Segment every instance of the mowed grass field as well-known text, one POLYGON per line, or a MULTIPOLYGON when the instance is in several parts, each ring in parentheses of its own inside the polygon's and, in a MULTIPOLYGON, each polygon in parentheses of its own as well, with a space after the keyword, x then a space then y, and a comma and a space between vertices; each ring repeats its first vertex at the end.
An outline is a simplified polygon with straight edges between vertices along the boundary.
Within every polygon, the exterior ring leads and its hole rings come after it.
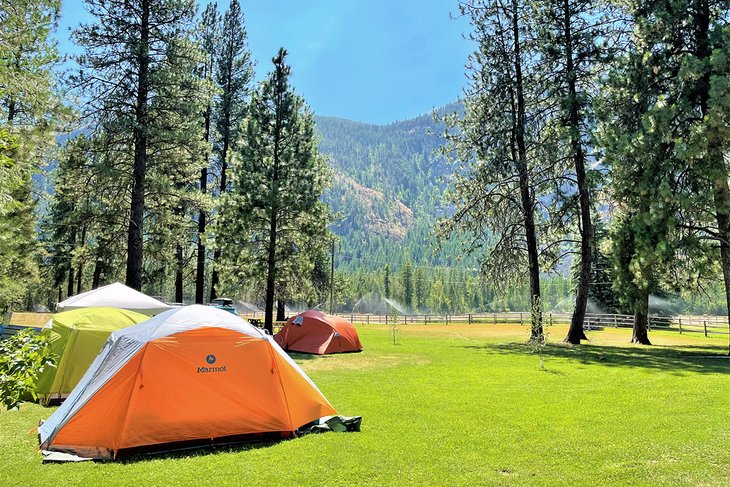
MULTIPOLYGON (((52 410, 25 403, 19 411, 0 412, 0 484, 5 485, 473 485, 730 485, 730 360, 726 356, 726 339, 652 332, 653 348, 629 345, 630 330, 589 331, 590 343, 576 348, 553 343, 543 351, 545 369, 540 370, 538 357, 526 344, 528 328, 512 325, 400 325, 397 344, 393 344, 389 327, 379 325, 357 326, 366 350, 362 353, 320 357, 296 355, 296 359, 342 415, 363 415, 361 433, 329 433, 251 447, 207 449, 122 462, 42 465, 34 429, 39 419, 48 417, 52 410)), ((550 339, 557 342, 564 337, 565 326, 549 328, 550 339)))

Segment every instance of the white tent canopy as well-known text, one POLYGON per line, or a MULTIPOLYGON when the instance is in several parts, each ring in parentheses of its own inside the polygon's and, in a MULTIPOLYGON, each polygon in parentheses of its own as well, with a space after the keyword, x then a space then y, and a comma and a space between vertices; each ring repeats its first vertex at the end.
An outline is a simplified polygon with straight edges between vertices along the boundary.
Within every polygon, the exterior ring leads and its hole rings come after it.
POLYGON ((57 311, 59 312, 82 308, 97 307, 110 307, 128 310, 148 315, 156 315, 172 308, 170 306, 118 282, 112 284, 100 287, 96 289, 73 296, 57 304, 57 311))

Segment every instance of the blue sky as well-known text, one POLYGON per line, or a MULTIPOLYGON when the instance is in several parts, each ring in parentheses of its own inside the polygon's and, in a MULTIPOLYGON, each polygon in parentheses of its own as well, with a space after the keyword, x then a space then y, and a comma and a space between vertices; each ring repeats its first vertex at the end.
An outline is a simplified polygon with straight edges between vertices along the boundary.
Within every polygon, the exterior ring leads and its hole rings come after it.
MULTIPOLYGON (((450 13, 456 13, 456 0, 242 0, 251 51, 257 62, 257 78, 261 79, 270 68, 271 59, 280 46, 287 48, 293 71, 293 85, 317 113, 373 123, 386 123, 409 118, 428 112, 433 108, 456 100, 465 84, 464 67, 472 45, 461 37, 470 27, 465 19, 451 20, 450 13)), ((82 0, 63 0, 62 13, 58 35, 61 52, 74 52, 74 47, 69 40, 69 28, 92 20, 84 10, 82 0)), ((219 0, 218 5, 224 10, 228 4, 228 0, 219 0)))

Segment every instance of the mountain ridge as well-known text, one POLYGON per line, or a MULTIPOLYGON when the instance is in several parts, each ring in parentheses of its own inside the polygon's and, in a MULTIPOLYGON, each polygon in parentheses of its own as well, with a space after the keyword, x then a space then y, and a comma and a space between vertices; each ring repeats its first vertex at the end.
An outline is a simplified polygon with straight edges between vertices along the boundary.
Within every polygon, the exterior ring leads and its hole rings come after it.
POLYGON ((433 230, 439 217, 447 212, 448 207, 443 198, 445 187, 443 177, 450 172, 449 164, 439 152, 444 126, 438 117, 448 112, 460 112, 460 104, 451 104, 436 110, 437 118, 430 114, 423 114, 414 118, 382 125, 360 122, 334 116, 317 116, 316 121, 320 139, 320 152, 329 158, 332 168, 337 175, 332 186, 323 197, 339 218, 332 223, 332 231, 341 238, 342 250, 338 264, 347 268, 376 268, 386 261, 397 267, 406 260, 423 265, 452 265, 460 258, 457 242, 449 240, 438 245, 433 230))

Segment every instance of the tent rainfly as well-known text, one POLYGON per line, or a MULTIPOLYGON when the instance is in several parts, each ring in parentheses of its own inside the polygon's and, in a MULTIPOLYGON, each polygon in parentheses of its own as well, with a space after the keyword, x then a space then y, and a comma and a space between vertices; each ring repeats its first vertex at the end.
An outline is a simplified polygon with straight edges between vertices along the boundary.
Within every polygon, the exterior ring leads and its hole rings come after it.
POLYGON ((169 305, 126 286, 118 282, 70 297, 57 305, 57 311, 61 312, 76 309, 94 307, 110 307, 124 309, 151 316, 158 314, 171 309, 169 305))
POLYGON ((284 350, 314 354, 326 354, 348 352, 360 352, 363 348, 355 328, 347 319, 325 314, 317 310, 309 310, 289 319, 284 327, 275 335, 274 339, 284 350))
POLYGON ((45 367, 38 379, 37 393, 43 402, 66 397, 80 380, 97 355, 112 332, 137 324, 149 318, 145 315, 127 310, 100 307, 78 309, 55 314, 41 332, 50 339, 50 349, 58 358, 57 367, 45 367))
POLYGON ((167 311, 137 325, 112 333, 102 350, 66 401, 39 428, 40 447, 49 455, 58 452, 70 453, 78 458, 109 459, 144 450, 232 441, 262 435, 291 438, 300 427, 336 412, 315 385, 298 366, 271 338, 236 315, 209 306, 193 305, 167 311))

